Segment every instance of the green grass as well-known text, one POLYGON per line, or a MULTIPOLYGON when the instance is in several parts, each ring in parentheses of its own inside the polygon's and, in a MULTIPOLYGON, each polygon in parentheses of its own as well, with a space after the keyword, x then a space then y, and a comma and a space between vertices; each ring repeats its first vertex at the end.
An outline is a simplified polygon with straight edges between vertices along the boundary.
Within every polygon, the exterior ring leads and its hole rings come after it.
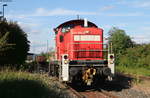
POLYGON ((138 76, 150 76, 150 68, 138 67, 132 67, 120 66, 116 66, 116 70, 120 72, 123 72, 124 73, 133 75, 138 76))
POLYGON ((60 88, 60 83, 55 80, 54 79, 49 77, 45 75, 33 74, 27 72, 15 71, 6 70, 4 71, 0 71, 0 98, 63 98, 67 96, 68 96, 65 88, 60 88))

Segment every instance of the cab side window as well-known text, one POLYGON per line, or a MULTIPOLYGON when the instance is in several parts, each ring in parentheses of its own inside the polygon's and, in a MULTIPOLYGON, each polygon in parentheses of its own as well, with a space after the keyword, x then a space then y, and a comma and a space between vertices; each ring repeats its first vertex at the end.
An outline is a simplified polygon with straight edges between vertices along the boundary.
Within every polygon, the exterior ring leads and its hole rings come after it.
POLYGON ((65 36, 61 35, 59 37, 60 42, 63 42, 64 41, 64 37, 65 36))

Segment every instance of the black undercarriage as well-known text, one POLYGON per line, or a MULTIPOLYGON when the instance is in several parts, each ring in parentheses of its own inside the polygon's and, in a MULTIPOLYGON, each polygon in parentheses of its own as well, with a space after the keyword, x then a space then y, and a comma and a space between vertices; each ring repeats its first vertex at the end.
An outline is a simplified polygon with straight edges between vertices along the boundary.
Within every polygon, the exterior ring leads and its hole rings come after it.
MULTIPOLYGON (((109 76, 111 76, 111 72, 110 68, 107 67, 107 61, 102 60, 104 61, 96 60, 98 61, 70 61, 69 64, 69 81, 67 81, 77 85, 96 85, 96 84, 104 82, 108 77, 109 76)), ((56 62, 51 62, 50 67, 49 75, 50 73, 50 75, 59 77, 61 75, 60 68, 61 62, 58 62, 54 61, 56 62)))

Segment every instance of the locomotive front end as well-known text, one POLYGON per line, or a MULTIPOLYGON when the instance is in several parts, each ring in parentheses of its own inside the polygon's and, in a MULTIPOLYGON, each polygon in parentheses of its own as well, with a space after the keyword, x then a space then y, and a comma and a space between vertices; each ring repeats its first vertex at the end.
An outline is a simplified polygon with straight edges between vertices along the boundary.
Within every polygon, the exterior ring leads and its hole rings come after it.
POLYGON ((114 73, 114 54, 113 54, 109 52, 110 48, 109 46, 104 44, 103 39, 103 31, 102 29, 97 27, 94 23, 90 22, 85 19, 86 20, 74 20, 66 22, 60 25, 55 29, 56 37, 56 58, 57 64, 50 66, 53 68, 52 66, 56 67, 57 65, 58 70, 56 70, 58 73, 59 78, 61 81, 65 81, 74 83, 79 84, 83 84, 90 85, 99 83, 100 81, 107 80, 107 79, 111 80, 114 73))

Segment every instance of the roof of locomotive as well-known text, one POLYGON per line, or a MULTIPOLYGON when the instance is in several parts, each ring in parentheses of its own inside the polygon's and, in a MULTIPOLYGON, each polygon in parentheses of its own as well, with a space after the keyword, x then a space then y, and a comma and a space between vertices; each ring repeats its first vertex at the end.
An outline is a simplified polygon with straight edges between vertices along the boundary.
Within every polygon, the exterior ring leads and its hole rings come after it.
MULTIPOLYGON (((57 28, 60 28, 64 26, 72 24, 70 25, 84 25, 84 20, 82 19, 78 19, 76 20, 71 20, 63 23, 58 26, 57 28)), ((98 28, 98 26, 97 26, 93 23, 89 21, 88 22, 88 26, 90 27, 94 27, 98 28)))

